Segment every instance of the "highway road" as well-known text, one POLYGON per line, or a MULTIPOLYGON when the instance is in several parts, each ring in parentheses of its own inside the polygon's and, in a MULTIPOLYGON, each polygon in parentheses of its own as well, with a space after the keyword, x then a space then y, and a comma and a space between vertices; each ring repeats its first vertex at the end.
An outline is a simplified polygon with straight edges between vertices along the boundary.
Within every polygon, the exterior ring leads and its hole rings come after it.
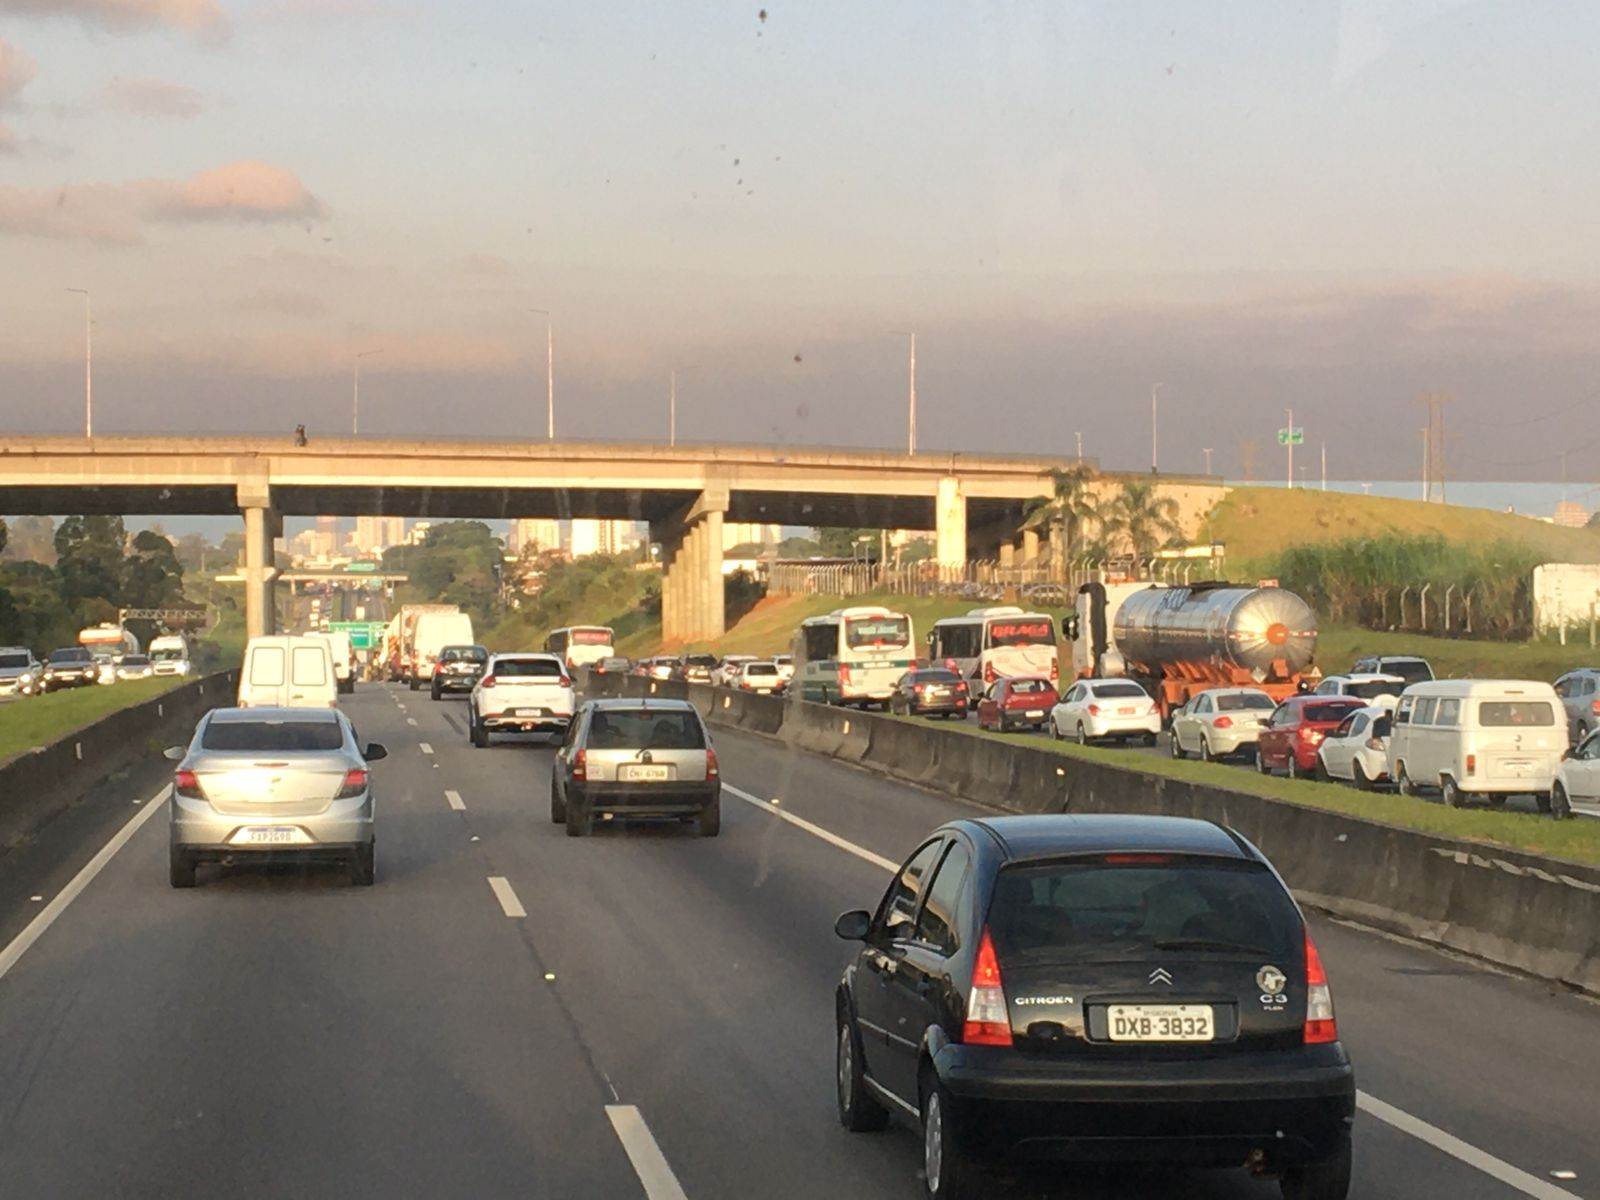
MULTIPOLYGON (((970 808, 745 734, 717 735, 726 788, 722 837, 703 841, 669 828, 615 825, 578 842, 548 821, 549 744, 535 737, 475 751, 465 739, 464 704, 371 683, 344 703, 365 739, 382 741, 378 887, 351 889, 338 869, 204 872, 199 890, 175 892, 165 882, 165 808, 147 790, 98 873, 21 904, 41 913, 0 955, 0 1190, 31 1197, 346 1197, 909 1198, 918 1194, 919 1143, 908 1131, 850 1136, 833 1117, 832 989, 849 950, 831 934, 838 912, 875 903, 895 863, 929 827, 970 808)), ((1314 924, 1363 1093, 1353 1197, 1401 1200, 1600 1199, 1600 1143, 1592 1137, 1594 1080, 1600 1077, 1600 1009, 1583 999, 1321 919, 1314 924)), ((1097 1200, 1276 1197, 1276 1187, 1233 1172, 1083 1177, 1016 1194, 1097 1200)), ((3 913, 7 938, 21 918, 3 913)))

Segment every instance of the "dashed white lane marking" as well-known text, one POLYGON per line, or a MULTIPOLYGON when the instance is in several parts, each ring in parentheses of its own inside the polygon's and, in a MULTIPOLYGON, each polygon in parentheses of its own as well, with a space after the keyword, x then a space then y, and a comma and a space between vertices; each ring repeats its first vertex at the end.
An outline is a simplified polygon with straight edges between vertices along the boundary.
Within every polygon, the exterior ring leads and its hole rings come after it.
POLYGON ((687 1196, 636 1106, 630 1105, 606 1105, 606 1112, 649 1200, 687 1200, 687 1196))
POLYGON ((418 725, 417 718, 408 717, 406 720, 408 725, 414 727, 418 725))
POLYGON ((512 918, 525 918, 527 914, 510 883, 505 877, 488 877, 488 883, 506 916, 512 918))
POLYGON ((144 805, 67 884, 0 953, 0 979, 10 970, 145 823, 167 807, 161 802, 167 794, 164 787, 144 805))
POLYGON ((420 750, 423 754, 430 755, 434 753, 433 747, 427 742, 419 742, 418 745, 420 750))
POLYGON ((444 794, 448 804, 451 809, 457 811, 464 811, 466 806, 462 798, 458 792, 454 790, 445 790, 444 794))
MULTIPOLYGON (((1362 1112, 1411 1136, 1536 1200, 1581 1200, 1575 1194, 1537 1177, 1461 1140, 1431 1124, 1362 1091, 1357 1091, 1357 1106, 1362 1112)), ((898 870, 898 864, 819 826, 723 781, 723 790, 776 818, 789 823, 848 853, 890 872, 898 870)))

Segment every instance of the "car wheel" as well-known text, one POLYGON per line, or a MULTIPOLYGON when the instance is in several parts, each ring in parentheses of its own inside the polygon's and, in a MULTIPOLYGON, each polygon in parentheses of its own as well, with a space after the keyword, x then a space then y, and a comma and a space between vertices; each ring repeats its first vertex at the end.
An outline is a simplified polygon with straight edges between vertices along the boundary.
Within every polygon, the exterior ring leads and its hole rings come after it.
POLYGON ((1301 777, 1298 767, 1295 753, 1291 750, 1285 755, 1286 767, 1286 778, 1293 780, 1301 777))
POLYGON ((475 715, 469 715, 469 727, 472 744, 477 748, 487 748, 490 743, 488 730, 475 715))
POLYGON ((1446 776, 1441 785, 1443 803, 1450 808, 1461 808, 1464 802, 1464 795, 1454 779, 1446 776))
POLYGON ((1255 763, 1258 773, 1264 776, 1270 776, 1273 772, 1267 761, 1261 748, 1258 745, 1255 755, 1255 763))
POLYGON ((564 812, 566 836, 571 837, 580 837, 587 836, 591 830, 591 820, 584 806, 569 798, 564 812))
POLYGON ((1397 793, 1404 796, 1414 797, 1418 794, 1416 787, 1408 773, 1403 761, 1396 764, 1395 780, 1397 793))
POLYGON ((1560 820, 1570 819, 1571 815, 1571 809, 1570 800, 1563 785, 1557 781, 1552 787, 1547 799, 1540 807, 1548 810, 1553 819, 1560 820))
POLYGON ((1056 741, 1060 741, 1064 740, 1064 736, 1061 732, 1053 716, 1048 721, 1049 734, 1052 740, 1056 741))
POLYGON ((983 1194, 983 1181, 975 1164, 960 1149, 951 1135, 952 1113, 947 1095, 937 1082, 925 1083, 922 1104, 922 1117, 924 1148, 924 1187, 927 1200, 974 1200, 983 1194))
POLYGON ((1338 1148, 1334 1155, 1324 1161, 1287 1169, 1281 1174, 1280 1187, 1284 1200, 1345 1200, 1349 1193, 1352 1171, 1352 1149, 1349 1132, 1340 1135, 1338 1148))
POLYGON ((442 693, 439 685, 436 681, 430 688, 431 697, 432 701, 437 702, 441 700, 442 693))
POLYGON ((1208 740, 1203 734, 1200 743, 1200 760, 1203 762, 1210 762, 1214 761, 1214 756, 1209 744, 1208 740))
POLYGON ((1006 715, 1002 711, 996 718, 995 732, 1002 734, 1009 732, 1006 715))
POLYGON ((1085 727, 1081 721, 1077 725, 1075 739, 1080 746, 1088 744, 1088 739, 1085 727))
POLYGON ((1157 743, 1158 739, 1158 735, 1153 732, 1146 732, 1140 739, 1142 745, 1146 747, 1154 747, 1157 743))
POLYGON ((1332 778, 1326 767, 1325 763, 1319 753, 1314 770, 1314 778, 1319 782, 1327 783, 1331 782, 1332 778))
POLYGON ((358 849, 351 858, 349 868, 351 883, 359 887, 369 887, 375 884, 376 875, 375 840, 358 849))
POLYGON ((420 690, 420 680, 414 675, 409 678, 409 687, 411 691, 416 691, 420 690))
POLYGON ((720 831, 720 799, 714 801, 704 809, 695 821, 695 829, 697 836, 704 838, 717 837, 720 831))
POLYGON ((876 1132, 886 1128, 889 1118, 887 1110, 870 1095, 864 1085, 864 1071, 861 1058, 859 1037, 852 1021, 841 1015, 838 1024, 836 1064, 836 1091, 839 1121, 849 1132, 876 1132))
POLYGON ((560 824, 564 822, 566 817, 565 805, 561 799, 558 783, 553 773, 550 788, 550 814, 552 823, 560 824))
POLYGON ((1183 760, 1187 757, 1186 753, 1182 747, 1178 736, 1175 730, 1169 731, 1170 751, 1171 757, 1175 760, 1183 760))
POLYGON ((172 846, 169 850, 169 881, 172 888, 185 889, 196 887, 197 864, 193 855, 172 846))
POLYGON ((1359 759, 1355 759, 1352 764, 1352 781, 1355 788, 1362 791, 1373 791, 1373 784, 1366 774, 1359 759))

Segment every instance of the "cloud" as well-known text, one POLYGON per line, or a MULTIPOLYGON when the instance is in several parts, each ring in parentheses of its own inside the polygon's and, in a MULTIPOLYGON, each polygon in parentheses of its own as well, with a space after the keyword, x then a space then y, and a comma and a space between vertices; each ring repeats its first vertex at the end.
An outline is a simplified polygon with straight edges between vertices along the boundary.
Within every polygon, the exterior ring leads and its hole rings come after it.
MULTIPOLYGON (((36 75, 36 65, 12 43, 0 37, 0 108, 11 103, 36 75)), ((0 0, 1 7, 6 0, 0 0)))
POLYGON ((326 311, 327 305, 321 298, 310 292, 298 290, 271 290, 257 292, 241 300, 236 307, 245 311, 270 313, 284 316, 308 318, 320 316, 326 311))
POLYGON ((182 224, 232 220, 263 223, 307 220, 326 216, 325 206, 309 192, 291 170, 246 159, 195 176, 187 182, 146 180, 117 184, 71 184, 49 190, 33 190, 0 185, 0 235, 82 240, 115 245, 141 242, 146 221, 182 224))
POLYGON ((217 0, 0 0, 0 13, 75 17, 87 24, 114 30, 127 30, 156 26, 215 37, 226 31, 226 18, 217 0))
POLYGON ((514 270, 512 263, 507 259, 498 255, 475 253, 464 256, 458 263, 464 271, 472 274, 495 277, 503 277, 511 275, 514 270))
POLYGON ((7 155, 13 155, 19 153, 21 148, 19 139, 15 131, 0 123, 0 156, 7 155))
POLYGON ((206 99, 199 91, 185 85, 154 79, 120 80, 106 86, 103 93, 104 102, 112 110, 137 116, 189 118, 199 115, 208 107, 206 99))

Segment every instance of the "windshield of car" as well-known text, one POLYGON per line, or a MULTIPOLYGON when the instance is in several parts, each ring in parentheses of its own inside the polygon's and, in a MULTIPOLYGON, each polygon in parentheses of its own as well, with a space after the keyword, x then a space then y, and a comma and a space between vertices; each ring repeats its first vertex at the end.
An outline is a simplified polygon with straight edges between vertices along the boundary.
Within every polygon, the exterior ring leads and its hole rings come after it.
POLYGON ((343 732, 337 721, 266 720, 260 721, 213 721, 206 725, 201 742, 201 748, 209 751, 276 753, 336 751, 343 746, 343 732))
POLYGON ((30 659, 26 654, 8 653, 0 653, 0 669, 10 669, 27 668, 30 664, 30 659))
POLYGON ((752 662, 744 665, 741 671, 742 675, 751 677, 774 676, 779 672, 775 664, 762 662, 752 662))
POLYGON ((549 659, 502 658, 494 660, 492 668, 495 678, 558 678, 566 673, 560 663, 549 659))
POLYGON ((627 709, 607 708, 596 711, 591 720, 587 738, 587 747, 596 750, 625 749, 702 749, 706 745, 703 726, 695 713, 678 709, 627 709))
POLYGON ((478 647, 448 647, 439 655, 439 662, 460 662, 485 663, 489 659, 486 651, 478 647))
POLYGON ((174 661, 181 660, 184 656, 184 651, 174 648, 162 648, 151 652, 150 659, 155 662, 174 661))
POLYGON ((1054 690, 1049 683, 1043 680, 1028 678, 1020 678, 1012 681, 1011 690, 1014 694, 1023 695, 1040 695, 1054 690))
POLYGON ((88 650, 80 648, 65 648, 52 651, 47 662, 52 665, 85 665, 93 662, 96 658, 88 650))
POLYGON ((930 668, 912 672, 911 676, 914 683, 936 683, 951 684, 960 682, 961 678, 958 673, 946 669, 930 668))
POLYGON ((1435 677, 1427 662, 1416 659, 1393 659, 1381 661, 1381 673, 1398 676, 1408 684, 1432 681, 1435 677))
POLYGON ((1148 698, 1146 692, 1136 683, 1102 683, 1093 685, 1091 690, 1094 697, 1104 699, 1131 698, 1148 698))
POLYGON ((126 655, 121 661, 121 665, 125 667, 142 667, 151 665, 151 661, 148 657, 140 655, 126 655))
POLYGON ((1360 705, 1350 704, 1313 703, 1304 705, 1300 709, 1300 720, 1310 722, 1340 722, 1360 705))
POLYGON ((1386 680, 1374 681, 1347 681, 1342 688, 1342 694, 1361 699, 1375 699, 1379 697, 1396 695, 1406 687, 1404 683, 1386 680))
POLYGON ((696 654, 685 656, 684 661, 685 665, 710 669, 718 666, 718 661, 715 656, 707 654, 696 654))
POLYGON ((1007 867, 999 874, 989 910, 989 924, 1002 964, 1008 959, 1070 961, 1155 956, 1163 949, 1236 947, 1241 955, 1290 957, 1301 925, 1292 901, 1270 871, 1256 864, 1175 857, 1153 864, 1114 864, 1102 860, 1007 867))
POLYGON ((1553 705, 1546 701, 1482 701, 1479 706, 1479 724, 1486 727, 1519 726, 1537 727, 1554 725, 1555 721, 1553 705))
POLYGON ((1277 707, 1276 703, 1267 693, 1253 692, 1223 693, 1215 697, 1216 710, 1223 712, 1244 711, 1270 711, 1277 707))

